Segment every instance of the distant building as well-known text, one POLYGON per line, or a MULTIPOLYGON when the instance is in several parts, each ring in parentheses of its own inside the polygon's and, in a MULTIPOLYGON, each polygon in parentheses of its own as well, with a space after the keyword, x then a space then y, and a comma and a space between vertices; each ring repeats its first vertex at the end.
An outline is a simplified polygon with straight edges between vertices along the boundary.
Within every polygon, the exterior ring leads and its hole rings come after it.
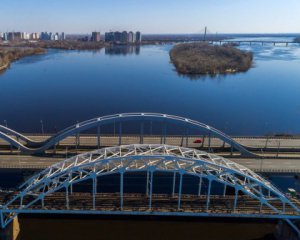
POLYGON ((23 33, 19 32, 9 32, 8 31, 7 36, 8 41, 18 41, 22 40, 23 33))
POLYGON ((142 39, 142 37, 141 32, 137 31, 135 35, 135 42, 137 43, 141 43, 142 39))
POLYGON ((121 34, 121 41, 119 42, 123 43, 127 43, 128 41, 128 35, 127 31, 123 31, 121 34))
POLYGON ((62 32, 61 35, 61 39, 62 41, 66 40, 66 37, 64 32, 62 32))
POLYGON ((129 32, 125 31, 121 32, 116 31, 118 32, 106 32, 105 35, 105 41, 108 42, 120 43, 124 44, 139 43, 141 42, 141 34, 142 33, 138 32, 135 33, 131 31, 129 32))
POLYGON ((92 34, 91 41, 96 42, 100 42, 101 41, 101 37, 100 32, 92 32, 92 34))
POLYGON ((134 35, 134 34, 131 30, 128 34, 127 38, 127 42, 130 43, 134 43, 135 42, 134 35))
POLYGON ((54 36, 54 41, 58 41, 60 38, 59 32, 58 34, 57 32, 54 36))
POLYGON ((121 42, 122 38, 122 33, 117 31, 117 32, 114 33, 114 42, 121 42))
POLYGON ((3 39, 4 41, 8 41, 8 33, 4 33, 3 35, 3 39))
POLYGON ((115 41, 114 32, 106 32, 105 35, 105 41, 108 42, 114 42, 115 41))

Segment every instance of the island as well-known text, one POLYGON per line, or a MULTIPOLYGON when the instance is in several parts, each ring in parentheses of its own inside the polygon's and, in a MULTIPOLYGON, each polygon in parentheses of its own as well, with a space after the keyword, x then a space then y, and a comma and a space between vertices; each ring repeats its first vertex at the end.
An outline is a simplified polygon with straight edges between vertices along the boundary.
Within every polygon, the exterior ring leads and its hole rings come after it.
POLYGON ((250 69, 252 65, 253 61, 253 54, 247 51, 243 51, 230 44, 219 46, 203 42, 199 42, 195 43, 185 43, 176 45, 171 49, 170 54, 171 61, 174 65, 178 73, 183 74, 193 74, 197 75, 206 74, 214 75, 219 74, 226 74, 231 73, 244 72, 250 69))
POLYGON ((27 48, 21 47, 0 47, 0 71, 2 71, 8 68, 12 61, 18 60, 19 59, 23 57, 39 54, 43 54, 47 51, 45 49, 36 47, 37 48, 31 48, 25 47, 27 48))
POLYGON ((296 43, 300 43, 300 37, 298 37, 294 39, 295 44, 296 43))

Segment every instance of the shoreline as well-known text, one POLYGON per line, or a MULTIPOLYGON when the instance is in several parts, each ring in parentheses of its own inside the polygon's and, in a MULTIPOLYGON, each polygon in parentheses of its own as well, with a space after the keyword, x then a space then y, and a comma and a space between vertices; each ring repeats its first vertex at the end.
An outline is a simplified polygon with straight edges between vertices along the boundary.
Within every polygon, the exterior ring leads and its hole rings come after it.
POLYGON ((12 47, 6 47, 8 48, 3 47, 1 48, 0 46, 0 71, 1 73, 8 69, 11 63, 25 57, 29 56, 45 54, 47 51, 46 49, 38 48, 32 48, 12 47))

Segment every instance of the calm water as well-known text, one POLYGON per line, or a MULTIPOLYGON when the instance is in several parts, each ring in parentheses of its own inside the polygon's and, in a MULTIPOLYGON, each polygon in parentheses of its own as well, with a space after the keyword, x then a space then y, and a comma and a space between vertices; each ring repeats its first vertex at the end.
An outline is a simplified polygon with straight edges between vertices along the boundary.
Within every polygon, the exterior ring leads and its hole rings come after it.
POLYGON ((300 134, 300 46, 278 46, 266 45, 242 46, 241 48, 254 51, 255 56, 254 67, 246 73, 225 76, 192 78, 185 76, 179 76, 170 62, 168 52, 172 45, 162 46, 144 46, 139 49, 110 49, 98 51, 66 51, 50 50, 47 55, 28 57, 12 64, 11 68, 0 76, 0 123, 7 121, 9 126, 23 132, 41 132, 40 120, 43 120, 46 132, 52 132, 56 129, 60 129, 76 122, 103 115, 124 112, 159 112, 189 117, 210 124, 231 135, 260 135, 270 133, 281 133, 300 134))

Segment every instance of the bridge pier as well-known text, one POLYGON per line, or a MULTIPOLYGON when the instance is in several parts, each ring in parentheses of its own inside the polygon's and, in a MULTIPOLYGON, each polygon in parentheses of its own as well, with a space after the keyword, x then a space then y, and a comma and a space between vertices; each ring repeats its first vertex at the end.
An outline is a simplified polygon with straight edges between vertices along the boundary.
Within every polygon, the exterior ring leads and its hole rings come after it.
POLYGON ((292 229, 294 228, 287 222, 288 221, 280 220, 277 225, 276 228, 274 235, 277 240, 287 239, 292 240, 299 240, 300 238, 299 234, 297 233, 296 229, 292 229))
MULTIPOLYGON (((11 223, 4 229, 1 229, 0 227, 0 240, 16 240, 18 238, 20 231, 20 227, 18 219, 18 217, 15 217, 11 223)), ((2 217, 2 214, 1 215, 2 217)))

